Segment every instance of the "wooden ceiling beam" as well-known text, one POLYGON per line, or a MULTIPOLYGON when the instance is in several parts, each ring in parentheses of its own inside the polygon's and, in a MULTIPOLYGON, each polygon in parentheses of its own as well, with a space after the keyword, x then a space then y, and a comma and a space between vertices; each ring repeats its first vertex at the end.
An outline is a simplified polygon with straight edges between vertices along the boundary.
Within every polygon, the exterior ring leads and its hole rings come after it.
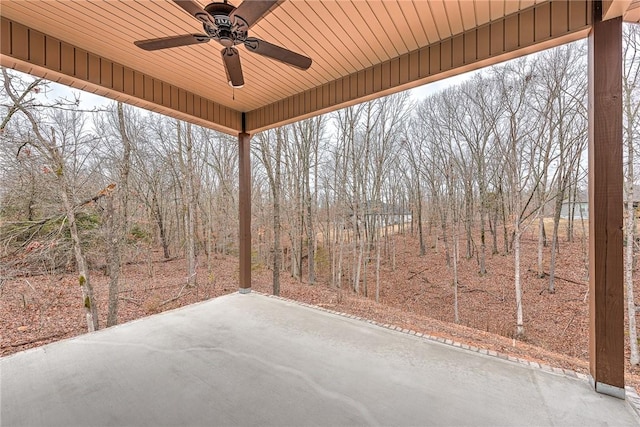
POLYGON ((438 42, 429 45, 317 87, 284 99, 247 113, 247 132, 253 133, 286 124, 435 81, 586 37, 591 24, 591 1, 571 1, 555 0, 542 3, 438 42))
POLYGON ((608 20, 614 18, 623 16, 625 14, 632 2, 632 0, 603 0, 602 3, 602 20, 608 20))
POLYGON ((110 98, 227 133, 237 135, 242 129, 241 113, 207 99, 197 94, 172 85, 88 51, 79 48, 4 17, 0 17, 0 65, 110 98))

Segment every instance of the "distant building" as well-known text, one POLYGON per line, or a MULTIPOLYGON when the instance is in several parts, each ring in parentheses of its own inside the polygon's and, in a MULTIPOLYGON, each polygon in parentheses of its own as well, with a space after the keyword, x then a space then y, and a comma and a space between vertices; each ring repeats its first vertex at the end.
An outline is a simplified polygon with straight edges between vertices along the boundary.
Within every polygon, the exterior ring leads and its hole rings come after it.
MULTIPOLYGON (((360 215, 363 213, 365 219, 375 216, 382 216, 387 217, 387 224, 391 224, 410 223, 412 219, 411 211, 408 210, 400 206, 383 202, 365 201, 363 212, 358 214, 360 215)), ((349 217, 353 220, 353 211, 350 211, 349 217)))
MULTIPOLYGON (((563 202, 561 213, 561 218, 565 219, 569 219, 572 211, 573 211, 573 220, 579 220, 582 218, 586 220, 589 216, 589 209, 588 194, 585 190, 578 193, 577 201, 570 204, 568 201, 563 202)), ((640 207, 640 185, 634 185, 633 198, 633 204, 636 209, 636 216, 639 216, 638 208, 640 207)), ((626 194, 622 195, 626 197, 626 194)))
POLYGON ((563 202, 560 215, 561 219, 569 219, 572 212, 573 214, 573 219, 576 220, 585 219, 585 220, 589 218, 589 208, 588 199, 585 201, 581 200, 573 203, 563 202))

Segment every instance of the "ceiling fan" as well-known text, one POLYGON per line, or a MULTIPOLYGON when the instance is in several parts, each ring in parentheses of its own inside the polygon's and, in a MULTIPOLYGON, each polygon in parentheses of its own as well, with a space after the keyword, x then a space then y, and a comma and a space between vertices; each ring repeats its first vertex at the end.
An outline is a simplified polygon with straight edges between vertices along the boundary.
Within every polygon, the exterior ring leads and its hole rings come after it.
POLYGON ((244 81, 239 54, 236 45, 244 44, 245 48, 250 51, 306 71, 312 65, 312 60, 305 56, 257 38, 248 36, 249 29, 262 18, 272 11, 282 0, 275 0, 268 1, 246 0, 236 7, 226 2, 213 2, 203 8, 193 0, 172 0, 179 6, 202 23, 205 34, 190 34, 135 41, 135 45, 145 50, 150 51, 202 43, 206 43, 213 38, 223 46, 221 53, 229 84, 236 89, 244 86, 244 81))

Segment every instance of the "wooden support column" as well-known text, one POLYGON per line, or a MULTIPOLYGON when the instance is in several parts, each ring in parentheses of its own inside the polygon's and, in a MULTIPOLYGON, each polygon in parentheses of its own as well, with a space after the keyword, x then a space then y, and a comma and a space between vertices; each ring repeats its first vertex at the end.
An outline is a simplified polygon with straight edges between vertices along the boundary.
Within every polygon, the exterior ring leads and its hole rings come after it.
POLYGON ((250 152, 250 135, 247 133, 240 133, 239 136, 239 293, 249 293, 251 290, 251 175, 250 152))
POLYGON ((598 392, 624 398, 623 245, 623 183, 622 136, 622 17, 602 21, 602 1, 593 1, 593 24, 589 37, 589 226, 589 359, 592 384, 598 392))

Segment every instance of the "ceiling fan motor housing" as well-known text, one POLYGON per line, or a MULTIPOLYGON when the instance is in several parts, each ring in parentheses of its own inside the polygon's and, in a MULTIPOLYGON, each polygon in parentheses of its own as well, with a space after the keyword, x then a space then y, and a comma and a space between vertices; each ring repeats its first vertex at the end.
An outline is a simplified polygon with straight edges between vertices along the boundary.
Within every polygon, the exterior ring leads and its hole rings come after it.
POLYGON ((236 16, 233 20, 229 18, 229 14, 236 8, 227 2, 223 3, 215 2, 208 5, 203 9, 213 18, 213 25, 203 22, 203 29, 212 38, 219 41, 223 46, 228 47, 241 44, 246 41, 248 33, 248 24, 240 17, 236 16))

